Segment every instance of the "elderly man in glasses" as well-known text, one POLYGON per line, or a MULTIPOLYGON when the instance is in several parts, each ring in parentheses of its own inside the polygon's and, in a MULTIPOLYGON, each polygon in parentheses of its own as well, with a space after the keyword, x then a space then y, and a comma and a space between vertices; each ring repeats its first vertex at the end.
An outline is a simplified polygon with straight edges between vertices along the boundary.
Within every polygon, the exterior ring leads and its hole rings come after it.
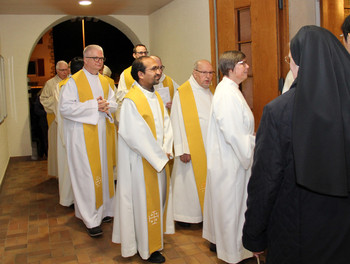
POLYGON ((172 173, 174 219, 182 226, 188 226, 192 223, 200 223, 203 219, 203 206, 206 181, 207 167, 205 146, 213 92, 211 84, 214 74, 213 68, 210 62, 206 60, 200 60, 195 63, 192 74, 188 81, 181 85, 174 97, 171 114, 172 127, 174 128, 174 144, 175 156, 174 167, 172 173))
POLYGON ((68 76, 68 64, 62 60, 57 62, 56 66, 56 70, 57 74, 46 82, 42 90, 40 97, 40 102, 43 106, 47 114, 48 128, 49 126, 48 133, 48 175, 58 177, 57 168, 57 123, 54 112, 56 106, 55 102, 56 102, 54 97, 57 84, 68 76))
POLYGON ((83 69, 74 74, 60 92, 59 110, 64 120, 64 134, 66 141, 66 145, 69 169, 75 201, 75 215, 83 221, 86 226, 88 234, 93 238, 102 234, 101 223, 112 221, 113 211, 114 188, 113 171, 113 159, 114 121, 111 115, 117 108, 113 89, 108 82, 99 72, 105 60, 102 48, 97 45, 90 45, 85 48, 83 53, 84 59, 84 65, 83 69))

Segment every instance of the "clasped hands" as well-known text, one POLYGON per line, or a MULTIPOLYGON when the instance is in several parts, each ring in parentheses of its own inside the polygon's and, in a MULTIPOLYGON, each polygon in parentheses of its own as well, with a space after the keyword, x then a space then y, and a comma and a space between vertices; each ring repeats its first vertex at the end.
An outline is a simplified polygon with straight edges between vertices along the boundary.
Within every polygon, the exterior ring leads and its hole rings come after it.
POLYGON ((184 153, 184 154, 180 156, 180 160, 185 163, 188 163, 191 159, 191 155, 189 154, 184 153))
POLYGON ((103 98, 101 97, 103 96, 99 96, 97 99, 98 105, 98 111, 104 112, 108 114, 109 106, 107 105, 109 105, 108 101, 103 98))

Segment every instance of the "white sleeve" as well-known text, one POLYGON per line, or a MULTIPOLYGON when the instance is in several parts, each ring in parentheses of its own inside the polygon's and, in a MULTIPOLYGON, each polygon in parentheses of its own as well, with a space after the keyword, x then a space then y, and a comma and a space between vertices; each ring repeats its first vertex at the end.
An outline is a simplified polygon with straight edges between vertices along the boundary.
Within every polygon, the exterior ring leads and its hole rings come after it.
POLYGON ((129 99, 125 99, 122 106, 120 114, 119 131, 118 129, 119 136, 123 138, 123 139, 129 147, 131 149, 138 154, 146 159, 156 171, 160 172, 164 167, 168 161, 168 157, 161 147, 157 142, 152 133, 147 123, 139 113, 133 101, 129 99))
POLYGON ((80 102, 76 85, 74 80, 70 79, 65 86, 64 85, 60 92, 59 106, 59 110, 62 116, 63 117, 72 121, 77 122, 96 125, 98 122, 99 117, 98 104, 96 99, 88 100, 84 102, 80 102))

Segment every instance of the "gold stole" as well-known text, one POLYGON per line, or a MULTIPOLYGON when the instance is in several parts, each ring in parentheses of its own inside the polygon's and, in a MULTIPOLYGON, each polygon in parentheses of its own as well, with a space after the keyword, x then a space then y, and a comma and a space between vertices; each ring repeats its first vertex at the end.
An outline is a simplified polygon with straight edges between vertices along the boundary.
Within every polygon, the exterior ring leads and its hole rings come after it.
MULTIPOLYGON (((144 175, 146 191, 147 209, 148 234, 149 252, 150 254, 158 250, 162 247, 162 237, 160 215, 160 202, 158 178, 157 172, 146 159, 142 158, 144 175)), ((153 114, 146 97, 140 89, 133 86, 125 97, 130 99, 134 102, 139 113, 144 119, 152 132, 152 134, 156 140, 156 129, 153 114)), ((168 199, 170 178, 168 163, 165 168, 166 169, 167 185, 167 193, 164 213, 163 216, 163 228, 166 229, 166 215, 168 199)), ((155 92, 159 102, 163 117, 163 123, 164 121, 164 108, 162 100, 159 94, 155 92)))
MULTIPOLYGON (((49 127, 55 119, 55 114, 53 113, 47 113, 47 121, 49 127)), ((65 78, 67 79, 62 80, 58 83, 59 87, 59 91, 63 85, 66 84, 69 79, 70 78, 65 78)))
POLYGON ((131 75, 131 67, 132 69, 131 65, 130 67, 124 70, 124 77, 127 89, 130 90, 132 86, 132 85, 134 82, 135 81, 131 75))
MULTIPOLYGON (((96 206, 97 210, 103 203, 103 199, 102 176, 100 154, 98 132, 98 125, 84 124, 83 125, 85 142, 87 151, 88 158, 94 182, 95 190, 96 206)), ((109 122, 109 121, 106 117, 106 145, 109 185, 109 191, 110 197, 114 197, 113 163, 112 157, 113 147, 113 134, 114 124, 109 122)), ((76 83, 80 102, 85 102, 85 101, 94 99, 92 91, 87 78, 83 70, 81 70, 72 76, 76 83)), ((101 83, 104 94, 104 98, 108 99, 109 89, 108 81, 99 74, 99 79, 101 83)))
POLYGON ((49 128, 50 126, 55 119, 55 114, 53 113, 46 113, 47 120, 48 126, 49 128))
MULTIPOLYGON (((112 90, 114 90, 114 86, 115 84, 113 79, 107 76, 102 76, 106 78, 112 90)), ((116 127, 114 123, 115 128, 113 130, 113 140, 112 138, 113 144, 112 142, 113 146, 113 149, 115 149, 116 143, 116 139, 115 135, 117 127, 116 127)), ((116 166, 116 153, 114 150, 112 153, 113 166, 116 166)), ((110 114, 112 115, 113 119, 117 118, 115 117, 115 113, 110 114)))
POLYGON ((198 195, 201 207, 203 214, 203 208, 205 189, 206 185, 207 165, 206 153, 202 136, 198 113, 194 96, 190 83, 187 81, 182 85, 178 88, 179 96, 181 102, 181 106, 185 128, 190 152, 193 169, 197 188, 198 195))

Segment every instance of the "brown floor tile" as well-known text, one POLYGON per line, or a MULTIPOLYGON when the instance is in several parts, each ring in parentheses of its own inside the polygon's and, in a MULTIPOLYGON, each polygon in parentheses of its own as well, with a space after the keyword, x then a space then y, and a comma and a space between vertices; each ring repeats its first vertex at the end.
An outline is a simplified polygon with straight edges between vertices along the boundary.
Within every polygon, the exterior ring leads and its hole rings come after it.
MULTIPOLYGON (((121 257, 120 245, 111 243, 112 223, 101 225, 104 232, 102 237, 93 239, 87 233, 81 220, 77 219, 74 214, 74 210, 58 205, 58 184, 57 179, 47 175, 47 161, 35 161, 19 159, 13 160, 11 158, 1 187, 0 198, 0 264, 57 264, 61 263, 68 264, 89 264, 93 263, 114 264, 146 264, 138 255, 128 258, 121 257)), ((202 224, 194 224, 187 228, 176 225, 176 234, 164 236, 164 249, 162 253, 166 258, 166 263, 173 264, 223 264, 224 262, 218 260, 215 253, 209 251, 209 243, 202 238, 202 224)))

